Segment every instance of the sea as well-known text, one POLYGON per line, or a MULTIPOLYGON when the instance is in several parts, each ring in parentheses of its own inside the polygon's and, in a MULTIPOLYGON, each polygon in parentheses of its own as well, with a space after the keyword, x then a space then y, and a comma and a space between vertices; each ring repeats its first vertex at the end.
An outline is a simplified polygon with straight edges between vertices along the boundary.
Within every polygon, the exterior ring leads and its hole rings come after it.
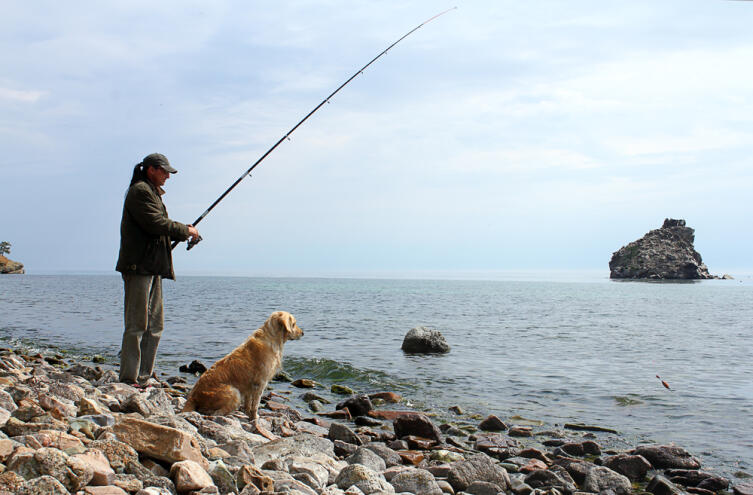
MULTIPOLYGON (((285 345, 284 370, 293 378, 311 378, 323 386, 316 391, 327 398, 331 384, 344 384, 359 392, 395 391, 405 399, 400 406, 437 413, 434 420, 478 424, 478 419, 493 413, 510 424, 536 425, 537 429, 559 429, 570 422, 616 429, 618 440, 626 445, 673 442, 702 459, 705 468, 732 478, 753 474, 753 279, 676 282, 612 281, 606 273, 558 276, 517 273, 485 280, 318 278, 282 278, 187 276, 163 283, 166 322, 158 356, 158 370, 162 376, 180 375, 179 366, 197 360, 209 365, 241 343, 275 310, 291 311, 305 332, 303 339, 285 345), (407 355, 400 350, 406 332, 420 325, 440 330, 452 350, 444 355, 407 355), (459 405, 465 415, 457 417, 447 409, 459 405)), ((64 275, 0 276, 0 344, 63 352, 82 361, 100 354, 111 367, 117 365, 122 331, 122 281, 118 274, 64 275)), ((294 399, 301 390, 286 392, 294 399)))

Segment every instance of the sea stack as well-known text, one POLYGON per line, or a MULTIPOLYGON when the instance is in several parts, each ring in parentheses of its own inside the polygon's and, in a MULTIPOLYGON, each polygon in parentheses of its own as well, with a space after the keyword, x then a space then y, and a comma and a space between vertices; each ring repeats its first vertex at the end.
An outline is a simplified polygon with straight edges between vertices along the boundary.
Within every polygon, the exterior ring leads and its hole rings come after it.
POLYGON ((13 261, 9 259, 2 255, 0 255, 0 274, 21 274, 25 273, 23 264, 18 262, 13 261))
POLYGON ((696 279, 710 279, 719 278, 710 274, 700 255, 694 248, 694 229, 686 226, 685 219, 665 219, 661 228, 652 230, 641 238, 624 246, 614 253, 609 263, 610 273, 610 278, 617 279, 691 280, 696 279))

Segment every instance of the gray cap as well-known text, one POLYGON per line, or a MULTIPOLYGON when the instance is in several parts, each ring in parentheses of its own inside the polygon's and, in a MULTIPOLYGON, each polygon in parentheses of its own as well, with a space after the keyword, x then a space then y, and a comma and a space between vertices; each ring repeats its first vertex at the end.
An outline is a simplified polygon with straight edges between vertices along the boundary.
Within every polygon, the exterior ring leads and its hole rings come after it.
POLYGON ((159 167, 170 173, 174 174, 178 172, 176 169, 171 166, 166 156, 162 154, 158 153, 152 153, 144 158, 142 162, 145 167, 159 167))

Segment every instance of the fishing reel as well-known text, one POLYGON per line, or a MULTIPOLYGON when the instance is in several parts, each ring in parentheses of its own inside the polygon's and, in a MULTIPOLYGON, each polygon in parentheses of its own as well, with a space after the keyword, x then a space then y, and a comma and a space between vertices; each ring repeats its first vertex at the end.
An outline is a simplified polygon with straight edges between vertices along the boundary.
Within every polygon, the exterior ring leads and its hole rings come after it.
POLYGON ((189 239, 187 242, 187 250, 190 250, 202 240, 204 239, 199 235, 198 237, 189 239))

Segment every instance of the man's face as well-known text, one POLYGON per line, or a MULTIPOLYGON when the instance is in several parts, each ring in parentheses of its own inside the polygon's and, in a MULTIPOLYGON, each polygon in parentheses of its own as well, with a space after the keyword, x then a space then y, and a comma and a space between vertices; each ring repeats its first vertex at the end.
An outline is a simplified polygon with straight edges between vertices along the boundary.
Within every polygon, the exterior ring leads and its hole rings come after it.
POLYGON ((159 187, 163 186, 168 178, 170 177, 170 173, 166 171, 160 167, 148 167, 146 171, 147 176, 150 181, 155 185, 159 187))

